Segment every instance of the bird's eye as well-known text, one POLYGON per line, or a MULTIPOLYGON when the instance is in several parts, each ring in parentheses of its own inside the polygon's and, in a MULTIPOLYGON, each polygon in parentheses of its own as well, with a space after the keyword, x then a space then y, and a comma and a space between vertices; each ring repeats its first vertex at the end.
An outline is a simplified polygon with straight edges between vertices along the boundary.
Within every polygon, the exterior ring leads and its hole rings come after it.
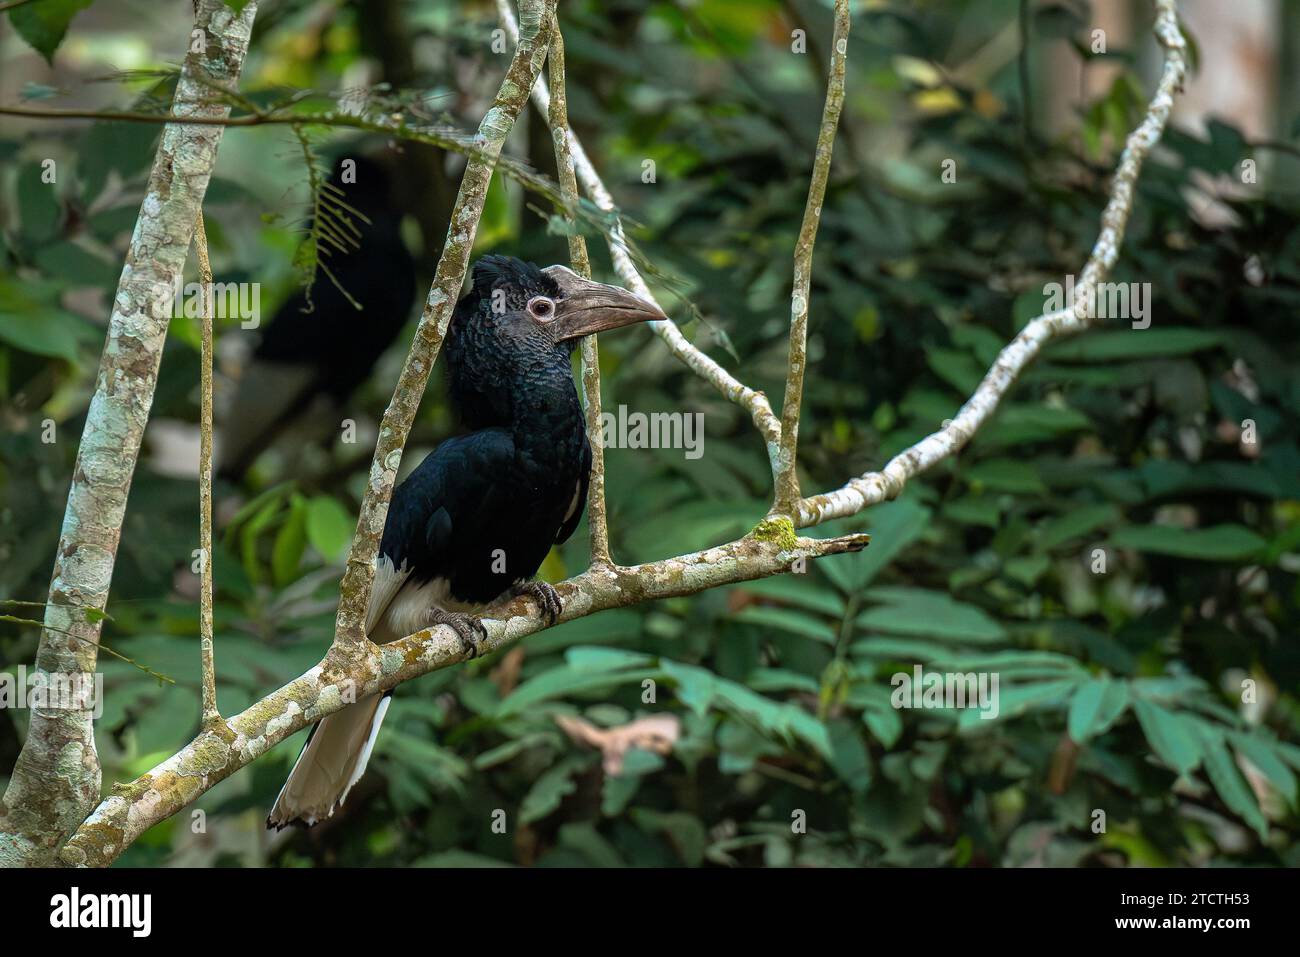
POLYGON ((549 322, 554 318, 555 312, 555 305, 552 299, 542 296, 531 298, 527 305, 528 312, 535 318, 544 322, 549 322))

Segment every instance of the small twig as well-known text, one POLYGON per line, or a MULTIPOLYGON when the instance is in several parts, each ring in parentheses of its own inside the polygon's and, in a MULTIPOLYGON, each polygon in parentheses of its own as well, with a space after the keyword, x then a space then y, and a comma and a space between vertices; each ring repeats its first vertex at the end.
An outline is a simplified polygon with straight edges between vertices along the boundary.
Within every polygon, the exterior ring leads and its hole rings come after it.
POLYGON ((200 461, 199 466, 201 575, 200 624, 202 724, 205 728, 222 721, 217 705, 213 635, 213 495, 212 491, 213 415, 213 276, 210 263, 203 214, 201 207, 195 217, 194 242, 204 291, 201 324, 201 344, 200 461))
POLYGON ((831 62, 821 124, 802 223, 794 254, 793 281, 787 376, 782 410, 779 452, 774 471, 775 488, 773 514, 794 516, 800 496, 797 468, 797 444, 803 385, 807 362, 806 344, 813 252, 828 180, 836 132, 844 98, 846 60, 850 20, 848 0, 836 0, 831 62))
MULTIPOLYGON (((587 506, 590 541, 590 557, 592 565, 611 565, 604 486, 605 478, 598 344, 596 335, 582 339, 582 380, 585 402, 587 431, 592 454, 587 506)), ((573 158, 569 146, 569 127, 566 92, 564 43, 557 19, 553 32, 547 65, 552 93, 548 116, 556 156, 558 179, 566 204, 577 205, 578 193, 573 158)), ((591 278, 591 268, 585 239, 574 227, 568 234, 569 255, 573 271, 586 278, 591 278)), ((569 217, 570 226, 576 225, 569 217)))
MULTIPOLYGON (((134 667, 157 680, 175 685, 175 679, 154 670, 116 651, 101 641, 95 642, 67 630, 48 625, 41 621, 4 614, 0 614, 0 621, 32 626, 69 637, 86 644, 95 646, 100 650, 134 667)), ((20 604, 40 604, 24 602, 20 604)))
MULTIPOLYGON (((412 125, 401 114, 355 115, 335 111, 290 113, 265 111, 236 116, 184 115, 130 111, 18 107, 0 105, 0 116, 13 116, 39 120, 76 120, 229 127, 286 126, 297 127, 315 126, 356 130, 433 146, 480 160, 487 158, 477 137, 449 125, 412 125)), ((527 164, 508 156, 501 156, 494 160, 498 169, 526 189, 543 196, 555 206, 563 206, 558 185, 548 177, 530 168, 527 164)), ((579 203, 572 207, 564 207, 565 214, 574 216, 592 228, 608 235, 611 229, 608 210, 597 210, 590 204, 579 203)))
MULTIPOLYGON (((48 602, 31 601, 14 599, 0 599, 0 605, 11 605, 20 607, 43 608, 48 607, 48 602)), ((93 620, 88 613, 87 620, 99 621, 106 620, 114 620, 107 613, 95 608, 84 608, 89 613, 94 612, 93 620)))

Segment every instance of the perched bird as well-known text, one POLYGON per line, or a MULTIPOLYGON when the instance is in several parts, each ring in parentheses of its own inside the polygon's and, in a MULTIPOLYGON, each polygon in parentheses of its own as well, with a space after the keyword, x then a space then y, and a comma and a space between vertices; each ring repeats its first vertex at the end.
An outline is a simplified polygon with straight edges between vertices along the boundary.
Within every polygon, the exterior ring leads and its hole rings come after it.
POLYGON ((235 482, 280 435, 292 429, 321 438, 338 432, 347 401, 406 323, 416 296, 415 264, 400 235, 401 212, 391 197, 391 177, 382 163, 365 157, 339 158, 324 188, 323 204, 333 210, 331 233, 352 233, 338 221, 345 214, 357 233, 338 238, 355 240, 355 249, 347 242, 321 244, 321 272, 309 291, 299 290, 281 306, 268 324, 240 379, 231 405, 223 416, 216 446, 219 476, 235 482))
MULTIPOLYGON (((622 289, 583 279, 562 265, 541 269, 513 258, 485 256, 475 265, 472 288, 455 307, 444 352, 451 404, 466 433, 443 442, 395 489, 387 518, 367 618, 367 636, 381 644, 436 624, 450 624, 473 655, 485 633, 475 613, 497 600, 530 593, 552 622, 561 611, 559 597, 549 584, 530 582, 552 545, 569 539, 585 507, 591 462, 583 412, 572 377, 571 352, 583 336, 665 316, 657 307, 622 289)), ((375 694, 323 719, 312 732, 268 818, 268 827, 316 823, 334 812, 363 773, 390 698, 375 694)))

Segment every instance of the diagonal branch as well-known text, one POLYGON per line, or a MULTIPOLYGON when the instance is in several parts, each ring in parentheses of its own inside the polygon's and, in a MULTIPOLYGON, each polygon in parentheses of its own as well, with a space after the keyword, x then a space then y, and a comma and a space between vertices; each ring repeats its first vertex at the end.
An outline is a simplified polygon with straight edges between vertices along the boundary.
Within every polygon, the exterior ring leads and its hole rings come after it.
POLYGON ((960 450, 991 416, 1022 370, 1036 357, 1046 343, 1087 329, 1096 321, 1089 308, 1097 286, 1116 263, 1135 196, 1136 183, 1144 160, 1160 138, 1168 122, 1175 93, 1180 91, 1186 69, 1186 43, 1178 27, 1175 0, 1157 0, 1154 31, 1165 55, 1161 76, 1142 122, 1129 135, 1112 182, 1109 199, 1101 217, 1102 228, 1076 286, 1074 305, 1035 318, 1003 349, 977 389, 948 424, 894 457, 881 471, 867 473, 830 492, 804 498, 798 505, 797 525, 801 527, 855 514, 868 506, 898 496, 909 479, 960 450))
POLYGON ((467 163, 449 226, 448 234, 428 297, 392 400, 383 417, 358 522, 341 585, 335 640, 331 652, 353 660, 364 654, 366 613, 383 529, 404 446, 413 423, 433 365, 439 353, 468 268, 469 259, 496 160, 540 72, 552 32, 556 0, 522 0, 521 17, 525 27, 509 67, 494 100, 480 124, 477 139, 479 150, 467 163))
POLYGON ((813 252, 828 180, 836 131, 844 100, 847 47, 850 20, 848 0, 836 0, 831 63, 824 106, 804 214, 795 250, 787 376, 782 410, 779 452, 774 473, 774 514, 794 515, 800 496, 796 464, 798 432, 804 379, 807 363, 806 346, 813 252))
MULTIPOLYGON (((343 671, 319 664, 222 724, 203 730, 191 743, 133 782, 116 787, 80 828, 61 853, 62 862, 74 866, 106 866, 147 829, 179 811, 212 787, 301 729, 342 708, 356 696, 385 691, 414 678, 464 661, 467 651, 450 627, 443 625, 382 646, 367 645, 363 659, 343 671)), ((626 568, 594 567, 557 587, 563 601, 561 622, 650 600, 690 595, 715 587, 784 573, 799 561, 859 550, 868 543, 865 534, 831 539, 797 539, 791 531, 787 537, 763 539, 752 536, 692 554, 626 568)), ((494 618, 482 619, 489 635, 482 647, 488 654, 547 627, 526 598, 517 598, 494 618)))
MULTIPOLYGON (((36 663, 39 672, 86 676, 95 672, 100 633, 130 486, 154 392, 171 310, 174 284, 180 275, 222 136, 222 127, 172 123, 165 126, 113 304, 105 345, 78 452, 59 543, 36 663)), ((0 806, 0 865, 46 862, 83 819, 100 795, 100 766, 95 746, 91 709, 33 709, 26 741, 0 806)), ((226 116, 229 106, 201 95, 210 82, 233 88, 241 69, 257 5, 253 1, 236 17, 222 0, 202 0, 196 14, 196 32, 205 39, 202 52, 188 53, 177 85, 174 116, 226 116)))
MULTIPOLYGON (((779 449, 781 426, 764 394, 745 385, 730 374, 720 365, 689 342, 671 319, 649 323, 672 353, 699 376, 714 386, 724 397, 748 410, 766 445, 769 460, 775 470, 779 449)), ((569 129, 568 139, 577 177, 597 207, 612 214, 611 227, 605 235, 615 272, 626 287, 645 299, 657 303, 635 265, 629 252, 622 223, 612 197, 576 135, 569 129)), ((507 33, 516 43, 519 29, 507 0, 497 0, 498 10, 507 33)), ((550 93, 545 81, 539 81, 532 91, 534 105, 544 115, 549 115, 550 93)))

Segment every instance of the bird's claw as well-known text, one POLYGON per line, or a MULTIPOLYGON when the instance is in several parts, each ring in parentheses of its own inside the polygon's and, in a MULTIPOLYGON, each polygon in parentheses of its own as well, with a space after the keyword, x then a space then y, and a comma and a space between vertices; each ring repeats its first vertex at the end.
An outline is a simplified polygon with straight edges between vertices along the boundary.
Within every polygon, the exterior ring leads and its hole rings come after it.
POLYGON ((538 605, 548 625, 553 626, 557 621, 563 609, 563 603, 556 589, 547 582, 531 581, 517 585, 514 591, 515 596, 526 595, 532 598, 538 605))
POLYGON ((484 652, 483 646, 488 637, 485 626, 477 616, 462 612, 451 612, 436 608, 431 611, 430 621, 431 625, 447 624, 455 631, 470 659, 478 657, 484 652))

